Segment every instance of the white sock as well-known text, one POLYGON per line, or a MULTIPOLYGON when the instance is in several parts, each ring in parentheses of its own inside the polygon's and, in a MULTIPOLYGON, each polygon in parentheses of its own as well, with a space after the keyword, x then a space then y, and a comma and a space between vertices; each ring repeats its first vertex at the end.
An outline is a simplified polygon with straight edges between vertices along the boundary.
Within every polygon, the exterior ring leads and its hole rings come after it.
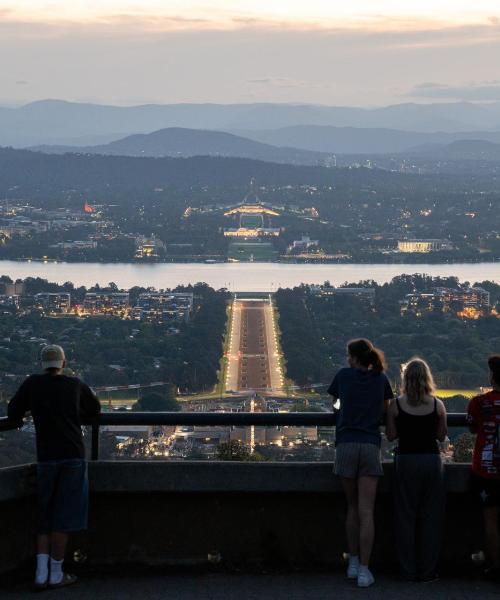
POLYGON ((360 575, 362 573, 364 573, 369 574, 370 572, 369 567, 365 565, 361 565, 360 563, 359 568, 360 575))
POLYGON ((35 583, 40 585, 46 583, 48 578, 48 570, 49 554, 37 554, 37 562, 35 579, 35 583))
POLYGON ((359 564, 359 557, 355 555, 349 555, 349 565, 354 565, 358 566, 359 564))
POLYGON ((58 561, 50 557, 50 584, 55 585, 53 584, 58 584, 62 581, 63 575, 62 566, 63 560, 58 561))

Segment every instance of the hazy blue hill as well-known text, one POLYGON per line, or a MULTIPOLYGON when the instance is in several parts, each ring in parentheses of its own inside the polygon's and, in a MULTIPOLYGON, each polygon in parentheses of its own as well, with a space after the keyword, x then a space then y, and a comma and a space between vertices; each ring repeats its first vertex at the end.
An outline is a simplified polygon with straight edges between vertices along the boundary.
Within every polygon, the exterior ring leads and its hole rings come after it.
POLYGON ((417 147, 412 150, 413 154, 420 155, 442 160, 459 161, 465 160, 476 161, 500 162, 500 144, 490 142, 482 140, 459 140, 446 145, 426 145, 421 147, 417 147))
POLYGON ((43 100, 16 108, 0 108, 0 144, 19 147, 46 144, 65 144, 78 138, 97 136, 123 137, 135 133, 148 133, 161 129, 173 127, 221 130, 249 130, 278 128, 302 125, 314 125, 344 127, 396 129, 419 132, 489 131, 500 130, 500 103, 483 104, 459 103, 414 104, 410 103, 371 109, 364 108, 282 104, 191 104, 147 105, 126 107, 67 102, 58 100, 43 100))
POLYGON ((252 139, 279 146, 291 146, 304 149, 339 154, 399 153, 409 151, 416 147, 432 146, 436 144, 443 145, 464 139, 482 139, 487 141, 500 143, 500 132, 465 132, 451 133, 441 132, 431 133, 399 130, 382 128, 338 127, 328 126, 301 125, 290 127, 257 131, 246 130, 239 133, 252 139))
POLYGON ((45 145, 32 148, 46 153, 61 154, 71 152, 110 155, 152 157, 185 157, 205 155, 212 156, 222 156, 248 158, 267 161, 314 165, 319 163, 324 157, 322 153, 290 148, 281 148, 224 132, 178 128, 167 128, 148 134, 136 134, 103 145, 79 147, 75 146, 55 146, 45 145))

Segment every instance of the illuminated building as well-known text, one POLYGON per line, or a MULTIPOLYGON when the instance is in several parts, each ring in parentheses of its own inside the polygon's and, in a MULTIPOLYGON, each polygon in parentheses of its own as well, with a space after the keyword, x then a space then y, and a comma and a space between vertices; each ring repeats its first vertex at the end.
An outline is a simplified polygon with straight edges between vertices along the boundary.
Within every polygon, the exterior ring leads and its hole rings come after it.
POLYGON ((228 210, 224 214, 224 216, 230 216, 238 214, 243 215, 250 214, 254 215, 258 215, 279 216, 279 213, 273 209, 267 207, 263 205, 258 204, 250 205, 243 204, 228 210))
POLYGON ((364 302, 372 308, 375 304, 375 288, 366 287, 339 287, 319 285, 312 285, 308 287, 310 291, 314 296, 327 297, 351 297, 356 298, 364 302))
POLYGON ((67 313, 71 310, 71 293, 53 293, 43 292, 35 294, 34 299, 34 306, 40 310, 50 314, 67 313))
POLYGON ((418 316, 425 312, 430 312, 434 311, 446 313, 451 313, 464 318, 476 318, 490 313, 490 296, 489 292, 479 287, 472 287, 464 289, 436 288, 432 292, 407 294, 401 302, 401 314, 412 313, 418 316))
POLYGON ((242 227, 238 228, 229 228, 224 230, 224 237, 242 237, 246 238, 259 237, 275 237, 280 235, 281 229, 279 228, 263 228, 265 227, 251 228, 242 227))
POLYGON ((409 240, 402 240, 398 241, 398 251, 404 253, 425 253, 437 251, 452 250, 454 246, 448 240, 432 239, 411 239, 409 240))
POLYGON ((142 236, 136 238, 135 243, 136 247, 135 254, 135 258, 140 259, 154 259, 159 257, 164 252, 165 248, 165 244, 161 240, 153 236, 149 238, 142 236))
POLYGON ((106 314, 119 316, 123 316, 128 312, 129 304, 129 296, 128 292, 88 292, 85 296, 83 306, 84 313, 91 314, 106 314))
POLYGON ((278 211, 260 204, 243 204, 228 210, 223 215, 227 217, 234 216, 239 216, 239 226, 236 228, 226 228, 224 231, 224 237, 240 237, 245 238, 268 237, 275 237, 280 235, 282 229, 270 227, 270 217, 279 215, 278 211))
POLYGON ((134 319, 158 323, 162 323, 188 321, 192 311, 193 305, 193 294, 180 292, 148 292, 139 295, 136 304, 133 308, 131 314, 134 319))

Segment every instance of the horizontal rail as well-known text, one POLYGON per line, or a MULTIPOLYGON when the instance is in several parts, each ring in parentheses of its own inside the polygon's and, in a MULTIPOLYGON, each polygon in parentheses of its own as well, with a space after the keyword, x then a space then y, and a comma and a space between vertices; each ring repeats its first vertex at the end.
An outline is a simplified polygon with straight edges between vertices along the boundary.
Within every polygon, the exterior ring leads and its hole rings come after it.
MULTIPOLYGON (((86 424, 91 425, 91 460, 99 460, 100 426, 138 426, 142 425, 151 426, 175 426, 179 425, 192 426, 315 426, 331 427, 335 425, 336 413, 295 412, 285 413, 220 413, 198 412, 104 412, 94 421, 86 424)), ((452 413, 447 416, 449 426, 466 426, 466 415, 462 413, 452 413)), ((22 426, 22 422, 13 422, 6 418, 0 418, 0 431, 16 429, 22 426)))
MULTIPOLYGON (((118 412, 103 412, 95 422, 90 422, 85 424, 100 426, 165 425, 224 426, 318 426, 330 427, 335 425, 336 413, 297 412, 281 413, 244 413, 182 412, 118 412)), ((466 426, 466 413, 448 413, 447 418, 449 426, 460 427, 466 426)), ((22 426, 22 422, 13 422, 5 417, 0 419, 0 431, 16 429, 22 426)))

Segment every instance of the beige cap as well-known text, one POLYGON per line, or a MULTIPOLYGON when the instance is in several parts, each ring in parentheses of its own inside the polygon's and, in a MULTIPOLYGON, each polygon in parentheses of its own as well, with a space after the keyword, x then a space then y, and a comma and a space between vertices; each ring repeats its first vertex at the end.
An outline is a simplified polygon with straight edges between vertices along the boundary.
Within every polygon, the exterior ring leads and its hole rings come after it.
POLYGON ((57 345, 47 345, 42 349, 41 354, 41 361, 43 369, 55 368, 62 369, 65 359, 65 354, 63 348, 57 345))

